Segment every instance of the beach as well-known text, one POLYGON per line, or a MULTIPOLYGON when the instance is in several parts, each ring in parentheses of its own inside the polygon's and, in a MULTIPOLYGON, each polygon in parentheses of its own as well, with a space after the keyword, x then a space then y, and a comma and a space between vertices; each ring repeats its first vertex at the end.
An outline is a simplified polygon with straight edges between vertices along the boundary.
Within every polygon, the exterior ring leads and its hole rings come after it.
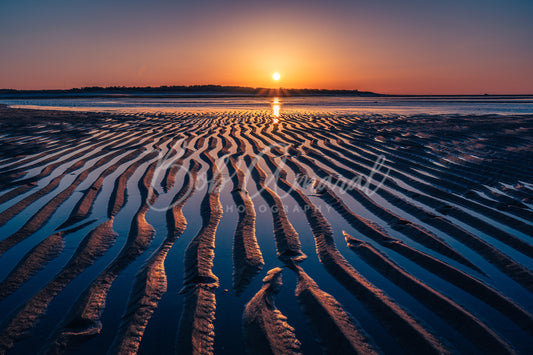
MULTIPOLYGON (((320 98, 311 106, 294 99, 261 98, 237 104, 231 99, 186 99, 176 107, 166 107, 102 102, 75 109, 57 101, 48 109, 17 101, 0 107, 0 353, 185 353, 317 354, 324 353, 532 353, 533 329, 533 113, 508 110, 516 103, 497 98, 488 109, 464 108, 457 114, 441 99, 410 109, 409 98, 401 100, 366 98, 343 110, 345 98, 320 98)), ((459 98, 453 105, 467 105, 459 98)))

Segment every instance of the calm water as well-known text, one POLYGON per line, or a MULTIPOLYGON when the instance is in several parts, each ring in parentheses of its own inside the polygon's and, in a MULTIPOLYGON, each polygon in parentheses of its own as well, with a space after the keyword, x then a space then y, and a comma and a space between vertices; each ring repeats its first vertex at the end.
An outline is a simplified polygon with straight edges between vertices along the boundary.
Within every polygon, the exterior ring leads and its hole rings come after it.
MULTIPOLYGON (((279 100, 284 109, 298 109, 317 110, 331 112, 368 112, 384 114, 419 114, 423 113, 432 114, 533 114, 533 96, 454 96, 394 97, 346 97, 284 97, 279 100)), ((16 106, 62 109, 130 111, 166 111, 198 109, 256 109, 268 108, 273 98, 232 98, 218 97, 208 98, 142 97, 129 98, 125 97, 117 98, 110 97, 88 98, 78 98, 63 98, 43 99, 39 98, 25 99, 0 99, 0 104, 16 106)))

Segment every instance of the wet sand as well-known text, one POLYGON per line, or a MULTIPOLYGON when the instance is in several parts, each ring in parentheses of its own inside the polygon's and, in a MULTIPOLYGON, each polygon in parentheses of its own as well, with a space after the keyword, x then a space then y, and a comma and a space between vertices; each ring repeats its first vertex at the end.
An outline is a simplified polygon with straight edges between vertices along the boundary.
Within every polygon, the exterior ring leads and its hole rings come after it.
POLYGON ((0 353, 72 353, 76 352, 145 353, 334 353, 342 348, 342 353, 529 353, 533 351, 533 119, 532 115, 498 116, 344 114, 287 109, 277 118, 268 110, 244 110, 122 113, 46 111, 0 107, 0 315, 0 353))

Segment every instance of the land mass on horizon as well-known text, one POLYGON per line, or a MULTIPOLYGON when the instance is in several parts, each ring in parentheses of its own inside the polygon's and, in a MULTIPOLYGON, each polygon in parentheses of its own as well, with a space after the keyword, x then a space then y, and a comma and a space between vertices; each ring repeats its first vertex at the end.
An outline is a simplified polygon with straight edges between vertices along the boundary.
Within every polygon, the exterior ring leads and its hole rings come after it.
POLYGON ((263 97, 276 96, 286 97, 287 96, 330 96, 334 95, 370 97, 387 96, 390 95, 381 94, 368 91, 336 89, 308 89, 248 87, 236 86, 208 85, 190 85, 188 86, 179 85, 175 86, 164 86, 154 87, 150 86, 140 87, 114 86, 103 87, 97 86, 67 89, 53 89, 31 90, 7 89, 0 89, 0 97, 25 97, 30 96, 49 97, 79 95, 92 97, 113 95, 118 97, 123 96, 130 97, 151 95, 149 96, 157 96, 162 95, 166 97, 179 96, 259 96, 263 97))

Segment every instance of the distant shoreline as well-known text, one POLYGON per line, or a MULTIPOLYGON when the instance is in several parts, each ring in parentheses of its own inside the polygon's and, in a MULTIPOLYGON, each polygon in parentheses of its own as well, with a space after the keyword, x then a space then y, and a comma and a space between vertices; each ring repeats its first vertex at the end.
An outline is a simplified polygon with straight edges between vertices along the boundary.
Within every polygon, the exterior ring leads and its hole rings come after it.
POLYGON ((97 97, 120 97, 124 98, 153 97, 193 97, 197 98, 212 97, 265 97, 312 96, 344 96, 367 97, 380 97, 389 95, 357 90, 306 89, 264 88, 258 88, 234 86, 206 85, 194 85, 190 86, 171 86, 149 87, 120 87, 116 86, 108 87, 92 87, 76 88, 61 90, 30 90, 0 89, 0 98, 55 98, 59 97, 66 98, 88 97, 92 98, 97 97))
POLYGON ((266 97, 329 97, 333 96, 356 97, 382 97, 444 98, 464 98, 531 97, 533 94, 460 94, 454 95, 424 94, 420 95, 410 94, 384 94, 367 91, 334 89, 301 89, 271 88, 260 88, 233 86, 207 85, 193 85, 189 86, 132 87, 121 87, 117 86, 107 87, 89 87, 65 89, 22 90, 16 89, 0 89, 0 99, 46 99, 69 98, 243 98, 266 97))

